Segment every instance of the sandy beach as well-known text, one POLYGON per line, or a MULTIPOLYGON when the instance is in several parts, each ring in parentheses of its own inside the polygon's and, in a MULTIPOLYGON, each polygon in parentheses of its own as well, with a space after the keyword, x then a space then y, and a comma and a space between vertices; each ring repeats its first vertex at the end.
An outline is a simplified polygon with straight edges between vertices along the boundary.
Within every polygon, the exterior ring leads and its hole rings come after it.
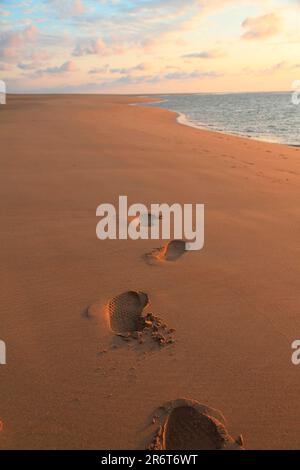
POLYGON ((157 426, 152 420, 154 411, 166 402, 184 397, 192 399, 223 412, 232 437, 242 434, 246 449, 299 449, 300 367, 291 363, 291 343, 300 336, 299 264, 300 246, 300 149, 195 129, 177 123, 176 114, 159 108, 128 105, 145 99, 130 96, 88 95, 9 95, 5 106, 0 106, 0 136, 1 246, 0 279, 1 290, 0 337, 7 344, 7 365, 0 366, 0 419, 3 423, 0 439, 0 449, 145 449, 149 444, 157 426), (203 250, 186 253, 174 261, 146 262, 145 254, 166 243, 148 240, 98 240, 96 236, 96 207, 103 202, 116 204, 121 194, 127 195, 130 203, 205 203, 205 245, 203 250), (165 347, 121 340, 111 331, 104 306, 116 296, 126 291, 140 291, 147 294, 150 304, 145 310, 161 317, 175 332, 176 342, 165 347))

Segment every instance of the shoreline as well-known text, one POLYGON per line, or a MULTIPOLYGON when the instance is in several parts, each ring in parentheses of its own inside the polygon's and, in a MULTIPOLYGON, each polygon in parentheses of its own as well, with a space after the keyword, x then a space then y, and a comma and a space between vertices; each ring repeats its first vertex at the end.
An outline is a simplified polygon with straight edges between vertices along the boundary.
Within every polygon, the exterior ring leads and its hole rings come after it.
POLYGON ((289 147, 300 148, 300 144, 289 144, 280 142, 276 142, 271 140, 260 139, 255 137, 251 137, 247 135, 239 134, 223 130, 210 129, 209 127, 205 127, 205 125, 194 124, 184 113, 174 111, 178 114, 177 121, 179 124, 184 125, 191 127, 193 127, 200 130, 204 130, 218 133, 220 134, 234 136, 234 137, 248 139, 254 141, 267 143, 280 145, 289 147))
POLYGON ((300 249, 299 232, 300 166, 299 149, 178 125, 172 111, 156 107, 128 106, 135 98, 131 96, 67 95, 20 95, 11 97, 0 113, 1 164, 0 185, 3 229, 0 234, 0 242, 3 247, 0 270, 3 303, 0 336, 7 346, 7 365, 1 365, 0 449, 144 449, 155 432, 155 426, 149 417, 165 403, 185 397, 220 411, 226 417, 231 436, 243 434, 246 449, 298 449, 300 444, 299 427, 295 417, 299 409, 299 367, 291 363, 291 345, 300 332, 299 301, 300 270, 298 260, 300 249), (129 203, 205 203, 205 245, 203 250, 187 253, 173 261, 161 260, 151 266, 145 259, 148 254, 165 245, 164 240, 98 240, 96 236, 96 209, 101 202, 117 205, 119 195, 127 195, 129 203), (176 342, 167 347, 123 341, 110 329, 106 306, 119 295, 131 291, 145 293, 150 302, 146 311, 163 320, 175 332, 176 342))
MULTIPOLYGON (((204 124, 197 124, 192 121, 185 113, 169 108, 159 108, 162 109, 166 109, 171 112, 177 115, 176 119, 179 124, 183 125, 197 129, 216 133, 226 135, 247 139, 254 141, 281 145, 289 147, 300 148, 300 144, 290 144, 268 140, 262 138, 260 139, 256 137, 252 137, 248 135, 234 133, 227 130, 222 130, 212 129, 204 124)), ((153 99, 149 98, 149 102, 156 104, 165 103, 169 100, 166 99, 157 101, 153 99)), ((143 103, 136 102, 138 103, 130 103, 130 105, 137 106, 143 106, 143 103)), ((141 98, 147 98, 147 96, 141 96, 141 98)))
MULTIPOLYGON (((207 127, 203 123, 202 125, 196 124, 190 119, 189 119, 185 113, 171 109, 157 107, 159 108, 173 113, 177 116, 176 119, 178 123, 184 126, 193 128, 202 131, 210 132, 252 141, 275 145, 284 146, 297 149, 300 148, 300 144, 290 144, 251 137, 247 135, 234 133, 224 130, 218 130, 207 127)), ((157 100, 147 95, 142 95, 108 94, 104 95, 98 94, 70 94, 72 93, 66 95, 61 93, 45 94, 41 93, 29 94, 31 93, 25 94, 20 93, 18 94, 8 94, 7 96, 38 96, 42 97, 46 96, 50 97, 59 97, 68 96, 73 97, 80 96, 85 97, 83 96, 97 97, 102 96, 106 97, 135 98, 133 99, 139 98, 144 101, 134 101, 127 104, 130 106, 134 106, 143 107, 143 103, 153 103, 157 104, 167 102, 167 100, 157 100)), ((221 95, 232 94, 250 94, 254 92, 239 92, 234 93, 220 92, 221 95)), ((273 91, 271 92, 256 92, 254 93, 273 93, 277 94, 280 93, 285 94, 290 92, 288 91, 273 91)), ((218 93, 202 93, 205 94, 210 94, 214 95, 218 93)), ((193 94, 197 95, 200 93, 195 93, 193 94)))

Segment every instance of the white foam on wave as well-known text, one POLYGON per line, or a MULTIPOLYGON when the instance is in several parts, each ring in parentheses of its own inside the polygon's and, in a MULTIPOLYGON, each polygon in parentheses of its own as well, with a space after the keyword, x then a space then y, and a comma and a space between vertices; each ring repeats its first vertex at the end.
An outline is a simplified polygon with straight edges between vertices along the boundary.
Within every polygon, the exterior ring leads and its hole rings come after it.
POLYGON ((172 110, 177 114, 177 119, 176 119, 179 124, 194 128, 200 130, 204 130, 225 135, 230 135, 247 139, 252 140, 256 140, 261 142, 281 144, 284 145, 288 145, 279 140, 272 136, 269 137, 265 136, 259 137, 261 136, 250 136, 240 133, 234 132, 227 130, 219 130, 201 123, 196 123, 187 117, 184 113, 172 110))

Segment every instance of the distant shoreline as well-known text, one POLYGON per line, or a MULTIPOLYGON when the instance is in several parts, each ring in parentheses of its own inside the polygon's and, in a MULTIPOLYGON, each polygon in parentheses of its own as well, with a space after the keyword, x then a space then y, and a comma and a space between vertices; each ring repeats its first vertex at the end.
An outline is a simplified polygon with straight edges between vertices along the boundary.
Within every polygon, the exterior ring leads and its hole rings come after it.
POLYGON ((225 135, 228 135, 240 138, 245 138, 253 141, 269 143, 286 146, 291 147, 300 148, 300 143, 299 145, 295 144, 290 144, 263 139, 264 138, 260 139, 254 137, 248 136, 250 135, 239 134, 227 131, 212 129, 208 127, 206 127, 204 123, 201 127, 201 125, 198 125, 194 123, 183 113, 178 112, 177 121, 179 124, 195 128, 196 129, 202 130, 206 130, 217 133, 225 135))
MULTIPOLYGON (((214 129, 204 124, 197 124, 192 121, 185 113, 178 111, 174 109, 161 107, 157 106, 161 109, 166 109, 172 113, 176 114, 176 120, 179 124, 199 130, 212 132, 214 133, 231 136, 239 138, 247 139, 253 141, 279 145, 284 146, 295 148, 300 148, 300 144, 290 144, 273 140, 269 140, 262 138, 253 137, 246 134, 230 132, 230 131, 225 129, 221 130, 214 129)), ((139 98, 144 99, 149 98, 149 102, 137 102, 129 103, 130 106, 150 106, 153 104, 157 105, 168 101, 165 99, 155 100, 148 95, 138 95, 139 98)), ((289 93, 287 92, 267 92, 270 93, 289 93)), ((262 91, 257 93, 263 93, 262 91)))

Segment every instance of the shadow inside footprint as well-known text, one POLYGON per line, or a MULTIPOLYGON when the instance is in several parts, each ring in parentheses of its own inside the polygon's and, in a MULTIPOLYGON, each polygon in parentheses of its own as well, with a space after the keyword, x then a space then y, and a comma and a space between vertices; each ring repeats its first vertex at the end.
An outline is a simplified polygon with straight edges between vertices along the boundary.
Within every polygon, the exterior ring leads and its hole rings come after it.
POLYGON ((180 399, 168 403, 166 406, 162 407, 165 411, 162 424, 159 428, 150 446, 150 449, 157 450, 222 450, 226 449, 237 450, 243 449, 243 440, 241 435, 236 441, 230 436, 225 426, 225 421, 223 415, 216 410, 201 404, 193 400, 184 399, 180 399))
POLYGON ((139 344, 147 343, 148 345, 155 343, 161 347, 173 344, 175 343, 174 334, 175 330, 168 327, 166 323, 159 317, 149 312, 144 315, 144 309, 150 305, 148 294, 138 291, 128 291, 115 297, 107 304, 106 309, 108 313, 110 323, 110 327, 114 334, 120 337, 125 341, 138 340, 139 344))
POLYGON ((115 336, 112 347, 115 348, 122 344, 122 341, 129 342, 137 340, 138 345, 144 344, 146 348, 152 347, 154 343, 159 348, 175 344, 175 329, 170 327, 158 316, 150 312, 144 312, 144 309, 150 305, 149 297, 146 293, 139 291, 127 291, 112 298, 104 307, 102 302, 95 302, 81 313, 84 318, 104 318, 108 321, 111 332, 113 332, 115 336))
POLYGON ((223 437, 223 431, 213 418, 206 415, 198 413, 197 410, 190 406, 182 406, 173 410, 167 420, 165 432, 165 441, 166 449, 171 450, 183 450, 187 449, 192 450, 213 450, 222 448, 224 440, 223 437))
POLYGON ((177 260, 186 253, 186 242, 182 240, 175 239, 170 241, 164 246, 160 248, 154 250, 150 253, 146 255, 146 259, 151 262, 151 260, 162 261, 166 261, 173 262, 177 260))
POLYGON ((117 334, 126 334, 138 331, 142 331, 145 325, 142 315, 143 310, 149 303, 148 295, 142 292, 128 291, 113 298, 108 305, 108 309, 110 324, 112 331, 117 334))

